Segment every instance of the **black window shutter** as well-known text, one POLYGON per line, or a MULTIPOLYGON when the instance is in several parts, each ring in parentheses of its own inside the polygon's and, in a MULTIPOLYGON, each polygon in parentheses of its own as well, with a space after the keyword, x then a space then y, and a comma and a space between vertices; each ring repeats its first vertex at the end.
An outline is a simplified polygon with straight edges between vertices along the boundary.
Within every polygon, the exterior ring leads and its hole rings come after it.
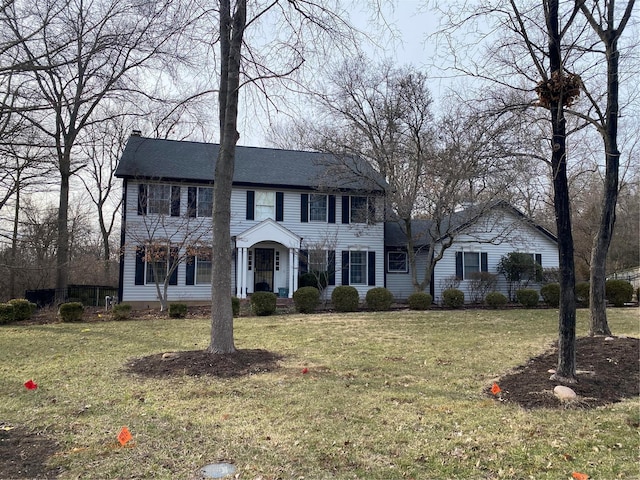
POLYGON ((284 197, 284 193, 282 192, 276 192, 276 221, 283 221, 284 197))
POLYGON ((147 184, 139 184, 138 199, 138 215, 146 215, 147 208, 148 188, 147 184))
POLYGON ((196 260, 195 256, 186 256, 186 276, 185 285, 195 285, 195 264, 196 260))
POLYGON ((481 255, 481 271, 484 272, 488 272, 488 255, 486 252, 482 252, 481 255))
POLYGON ((303 274, 308 272, 308 250, 301 249, 299 253, 299 274, 303 274))
POLYGON ((350 215, 350 211, 349 204, 350 204, 348 195, 343 195, 342 198, 342 223, 345 224, 349 224, 350 215))
POLYGON ((328 285, 335 285, 335 261, 336 259, 335 250, 329 250, 328 253, 327 267, 328 271, 328 285))
POLYGON ((350 279, 349 275, 350 253, 349 251, 342 251, 342 285, 349 285, 349 279, 350 279))
POLYGON ((308 221, 308 199, 309 195, 307 194, 301 194, 301 196, 300 219, 301 223, 307 223, 308 221))
MULTIPOLYGON (((178 247, 171 247, 170 250, 169 264, 167 268, 172 269, 178 260, 178 247)), ((178 285, 177 277, 178 279, 178 266, 171 272, 169 281, 169 285, 178 285)))
POLYGON ((254 212, 255 196, 255 192, 250 190, 249 189, 246 193, 246 220, 254 220, 254 212))
POLYGON ((460 280, 464 280, 463 269, 463 252, 456 252, 456 278, 460 280))
POLYGON ((376 284, 376 255, 374 251, 368 251, 368 260, 367 264, 368 274, 368 286, 375 286, 376 284))
POLYGON ((136 248, 135 271, 135 285, 144 285, 145 269, 145 246, 139 246, 136 248))
POLYGON ((170 211, 171 216, 180 216, 180 186, 171 186, 171 213, 170 211))
POLYGON ((197 187, 188 187, 188 193, 187 198, 188 196, 187 213, 188 217, 196 217, 197 199, 197 187))
POLYGON ((376 212, 375 197, 368 197, 367 199, 368 213, 368 217, 367 219, 369 224, 375 224, 376 220, 376 212))
POLYGON ((328 223, 336 224, 336 199, 335 195, 329 195, 328 198, 328 223))
POLYGON ((542 255, 540 254, 535 254, 535 261, 538 265, 542 266, 542 255))

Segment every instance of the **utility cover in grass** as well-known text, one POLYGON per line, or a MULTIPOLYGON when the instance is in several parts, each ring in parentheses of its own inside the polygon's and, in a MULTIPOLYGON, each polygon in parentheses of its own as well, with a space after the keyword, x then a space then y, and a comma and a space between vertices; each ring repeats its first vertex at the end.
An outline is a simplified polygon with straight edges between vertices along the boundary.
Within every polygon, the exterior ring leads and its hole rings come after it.
POLYGON ((204 478, 212 478, 216 479, 223 478, 236 472, 236 468, 232 464, 226 463, 218 463, 214 464, 207 465, 200 470, 204 478))

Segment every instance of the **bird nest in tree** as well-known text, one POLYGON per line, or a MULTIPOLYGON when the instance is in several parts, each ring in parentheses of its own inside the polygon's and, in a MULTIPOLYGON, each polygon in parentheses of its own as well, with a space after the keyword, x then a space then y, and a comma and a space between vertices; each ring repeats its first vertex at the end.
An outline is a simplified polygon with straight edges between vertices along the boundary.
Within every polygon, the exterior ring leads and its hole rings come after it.
POLYGON ((580 76, 576 74, 564 74, 561 72, 554 72, 549 79, 541 81, 537 84, 535 90, 539 98, 539 105, 545 108, 549 108, 553 105, 557 105, 561 102, 562 106, 571 106, 580 94, 580 90, 582 83, 580 76))

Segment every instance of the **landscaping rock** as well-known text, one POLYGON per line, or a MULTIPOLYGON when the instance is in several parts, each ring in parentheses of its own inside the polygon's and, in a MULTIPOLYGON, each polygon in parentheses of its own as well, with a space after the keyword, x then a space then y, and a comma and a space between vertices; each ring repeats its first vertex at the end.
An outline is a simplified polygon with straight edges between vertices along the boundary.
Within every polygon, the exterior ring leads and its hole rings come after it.
POLYGON ((178 353, 172 352, 162 353, 162 359, 165 360, 169 360, 174 359, 178 357, 178 353))
POLYGON ((575 400, 577 396, 574 390, 566 386, 558 385, 553 390, 555 396, 562 402, 569 402, 575 400))

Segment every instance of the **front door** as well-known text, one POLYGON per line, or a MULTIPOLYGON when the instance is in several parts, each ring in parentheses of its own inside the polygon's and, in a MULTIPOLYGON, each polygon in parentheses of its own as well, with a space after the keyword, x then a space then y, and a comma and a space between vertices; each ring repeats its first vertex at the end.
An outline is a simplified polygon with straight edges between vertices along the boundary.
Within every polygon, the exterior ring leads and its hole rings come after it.
POLYGON ((264 291, 273 292, 274 286, 274 249, 262 248, 255 248, 254 251, 254 292, 264 291))

